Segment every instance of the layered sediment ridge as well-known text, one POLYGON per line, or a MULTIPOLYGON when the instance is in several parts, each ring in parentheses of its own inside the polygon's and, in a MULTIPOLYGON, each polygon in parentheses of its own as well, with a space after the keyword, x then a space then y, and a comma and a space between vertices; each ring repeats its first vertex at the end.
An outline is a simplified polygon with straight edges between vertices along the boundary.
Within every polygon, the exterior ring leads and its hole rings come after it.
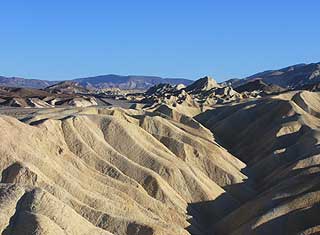
POLYGON ((204 228, 191 219, 188 210, 193 203, 215 200, 223 194, 223 202, 209 212, 212 217, 217 219, 239 206, 238 192, 228 189, 228 185, 240 183, 247 178, 240 170, 246 166, 216 143, 211 132, 201 125, 192 125, 192 121, 183 123, 158 115, 141 111, 117 109, 80 108, 64 110, 43 110, 26 119, 24 123, 12 117, 0 115, 1 143, 0 156, 1 154, 0 170, 2 174, 0 191, 1 219, 0 229, 3 234, 144 234, 188 234, 187 228, 198 233, 204 228))

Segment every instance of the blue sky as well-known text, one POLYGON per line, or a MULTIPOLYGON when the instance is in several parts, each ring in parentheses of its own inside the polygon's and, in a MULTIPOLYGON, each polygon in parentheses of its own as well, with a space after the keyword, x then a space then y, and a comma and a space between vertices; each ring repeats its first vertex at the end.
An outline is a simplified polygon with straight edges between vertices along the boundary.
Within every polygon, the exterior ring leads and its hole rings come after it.
POLYGON ((195 79, 204 75, 210 75, 220 81, 230 78, 247 76, 257 72, 303 62, 307 63, 320 61, 320 21, 319 17, 320 1, 316 0, 299 1, 295 0, 244 1, 164 0, 159 1, 145 0, 126 1, 104 0, 77 1, 73 0, 38 1, 34 0, 0 1, 0 75, 56 80, 68 79, 103 74, 117 74, 156 75, 166 77, 181 77, 195 79))

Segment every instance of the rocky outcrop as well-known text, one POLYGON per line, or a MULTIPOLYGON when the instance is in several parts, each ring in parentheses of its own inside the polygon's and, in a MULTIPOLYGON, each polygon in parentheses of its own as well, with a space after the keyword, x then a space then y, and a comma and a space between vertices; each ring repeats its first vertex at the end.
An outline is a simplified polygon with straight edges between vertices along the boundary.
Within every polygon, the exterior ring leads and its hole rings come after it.
POLYGON ((80 93, 85 94, 89 93, 89 90, 79 85, 78 83, 70 81, 64 81, 45 88, 44 90, 51 93, 56 94, 78 94, 80 93))
POLYGON ((285 91, 285 89, 277 85, 272 84, 268 84, 264 82, 260 79, 256 79, 258 80, 254 80, 234 88, 237 92, 242 93, 256 93, 262 95, 262 96, 267 95, 276 94, 285 91))
MULTIPOLYGON (((98 105, 97 104, 96 98, 92 97, 92 96, 69 93, 65 90, 61 91, 63 93, 55 93, 52 91, 56 91, 57 87, 52 87, 46 91, 37 89, 27 88, 0 87, 0 106, 18 107, 29 108, 47 108, 59 106, 66 106, 85 107, 94 105, 98 105)), ((71 89, 65 88, 69 90, 71 89)))

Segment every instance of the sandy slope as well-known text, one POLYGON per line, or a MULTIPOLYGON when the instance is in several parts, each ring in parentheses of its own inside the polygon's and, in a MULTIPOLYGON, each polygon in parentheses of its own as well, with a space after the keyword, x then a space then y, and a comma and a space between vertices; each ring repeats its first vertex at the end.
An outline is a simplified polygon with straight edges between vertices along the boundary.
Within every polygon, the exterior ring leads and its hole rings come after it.
POLYGON ((4 235, 15 234, 76 234, 159 235, 264 234, 317 234, 320 230, 319 212, 320 192, 320 92, 296 91, 259 99, 253 99, 236 104, 219 105, 193 118, 184 114, 190 114, 190 110, 162 104, 153 109, 139 110, 115 108, 109 109, 93 107, 33 110, 15 118, 0 114, 0 169, 1 173, 0 196, 0 230, 4 235))
POLYGON ((244 170, 251 180, 255 181, 255 189, 259 194, 214 225, 213 231, 218 234, 271 234, 318 234, 319 228, 320 177, 319 179, 320 150, 319 146, 320 140, 320 93, 305 91, 286 93, 273 97, 235 105, 220 107, 199 115, 196 119, 212 130, 216 135, 218 141, 240 159, 248 164, 244 170))
POLYGON ((210 131, 192 119, 180 115, 180 120, 141 111, 116 109, 80 108, 76 109, 52 109, 36 112, 23 123, 12 117, 0 115, 0 157, 0 170, 2 174, 0 189, 0 230, 4 234, 110 234, 147 235, 155 234, 172 235, 188 234, 186 228, 198 235, 205 227, 196 221, 187 220, 190 216, 198 213, 199 207, 195 206, 197 202, 212 201, 223 195, 223 200, 206 212, 214 219, 219 219, 239 206, 243 195, 237 191, 228 189, 228 185, 242 183, 247 177, 239 171, 246 166, 216 143, 210 131))

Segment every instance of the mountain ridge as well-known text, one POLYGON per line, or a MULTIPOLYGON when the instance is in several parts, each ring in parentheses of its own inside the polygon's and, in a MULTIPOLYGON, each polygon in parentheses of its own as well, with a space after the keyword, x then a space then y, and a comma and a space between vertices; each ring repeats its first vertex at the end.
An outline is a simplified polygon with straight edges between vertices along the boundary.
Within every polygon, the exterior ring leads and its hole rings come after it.
POLYGON ((320 82, 320 61, 315 63, 304 64, 302 63, 293 65, 278 69, 270 70, 266 70, 241 79, 231 79, 224 82, 225 83, 230 83, 233 87, 237 87, 254 80, 260 79, 264 82, 268 84, 272 84, 280 86, 284 88, 296 89, 305 85, 315 84, 320 82))
MULTIPOLYGON (((102 75, 79 78, 68 80, 52 81, 37 79, 29 79, 18 77, 8 77, 0 76, 0 86, 21 87, 35 88, 42 89, 64 81, 76 82, 80 85, 86 88, 98 88, 102 89, 107 88, 133 89, 142 90, 146 90, 151 87, 158 84, 163 83, 174 85, 182 84, 189 85, 195 81, 182 78, 164 78, 157 76, 133 75, 124 75, 108 74, 106 75, 102 75)), ((231 79, 218 83, 221 84, 229 84, 234 88, 255 80, 260 79, 265 83, 272 84, 289 89, 298 89, 306 85, 312 85, 320 82, 320 62, 315 63, 303 64, 297 64, 278 69, 263 71, 244 78, 236 79, 231 79)))
POLYGON ((87 88, 110 88, 133 89, 140 89, 142 90, 150 88, 150 87, 159 83, 168 83, 174 85, 180 84, 181 83, 187 85, 191 84, 193 81, 188 79, 180 78, 164 78, 156 76, 134 75, 122 75, 109 74, 105 75, 100 75, 96 76, 79 78, 68 80, 51 81, 47 80, 37 79, 32 79, 17 77, 10 77, 0 76, 0 86, 19 87, 33 88, 42 89, 65 81, 76 82, 83 86, 87 88))

